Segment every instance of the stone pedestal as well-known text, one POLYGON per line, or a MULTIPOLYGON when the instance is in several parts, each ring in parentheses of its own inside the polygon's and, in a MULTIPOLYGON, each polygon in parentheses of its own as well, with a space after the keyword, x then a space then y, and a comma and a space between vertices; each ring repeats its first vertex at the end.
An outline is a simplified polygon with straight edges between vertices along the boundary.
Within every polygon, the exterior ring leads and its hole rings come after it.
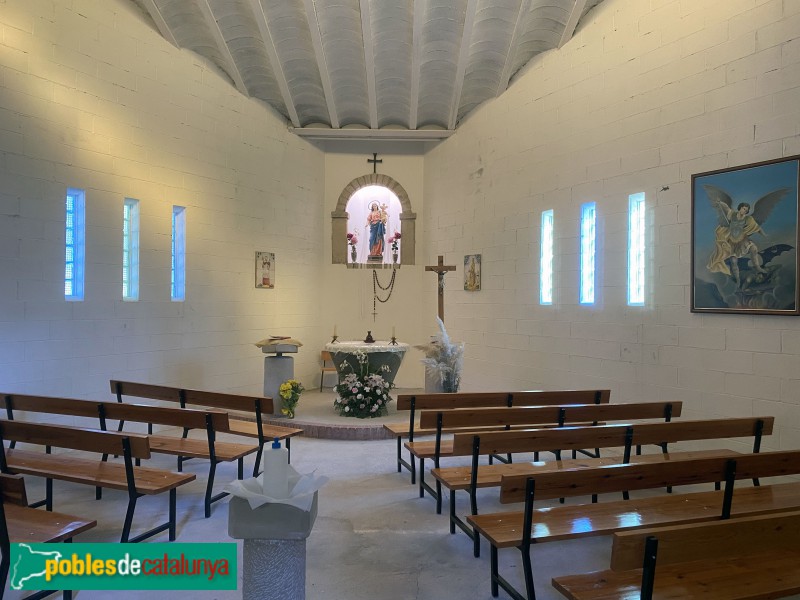
POLYGON ((244 540, 242 572, 243 576, 242 600, 305 600, 306 560, 306 539, 310 534, 317 515, 317 493, 315 493, 312 505, 308 512, 286 504, 269 503, 252 510, 247 501, 233 496, 229 504, 229 536, 244 540))
POLYGON ((298 346, 291 344, 275 344, 261 347, 264 354, 274 354, 274 356, 267 356, 264 360, 264 395, 273 399, 273 413, 276 415, 281 415, 282 402, 279 391, 280 385, 286 381, 294 378, 294 359, 290 356, 284 356, 285 353, 297 353, 298 346))

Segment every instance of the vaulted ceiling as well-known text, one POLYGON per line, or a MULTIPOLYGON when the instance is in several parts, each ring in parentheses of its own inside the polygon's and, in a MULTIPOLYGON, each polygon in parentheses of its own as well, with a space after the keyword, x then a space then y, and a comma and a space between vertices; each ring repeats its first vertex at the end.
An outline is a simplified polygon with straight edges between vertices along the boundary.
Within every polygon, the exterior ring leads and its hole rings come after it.
POLYGON ((356 137, 377 139, 400 136, 422 139, 447 137, 470 111, 482 103, 503 93, 516 73, 538 54, 561 46, 570 39, 579 23, 601 0, 130 0, 147 13, 162 36, 175 46, 196 52, 218 67, 241 93, 264 101, 285 117, 297 134, 309 137, 356 137))

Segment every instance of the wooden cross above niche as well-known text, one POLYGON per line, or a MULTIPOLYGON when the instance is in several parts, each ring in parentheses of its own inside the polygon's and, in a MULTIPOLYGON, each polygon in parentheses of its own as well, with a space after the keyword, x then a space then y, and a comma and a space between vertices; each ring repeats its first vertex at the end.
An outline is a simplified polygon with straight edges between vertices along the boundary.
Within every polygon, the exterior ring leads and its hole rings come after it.
POLYGON ((381 159, 377 159, 377 153, 373 153, 373 159, 367 159, 367 162, 373 164, 373 174, 377 174, 377 164, 381 163, 384 161, 381 159))
POLYGON ((426 266, 424 271, 431 271, 437 273, 438 279, 438 315, 444 324, 444 277, 447 272, 456 270, 456 265, 444 265, 444 256, 438 255, 438 265, 426 266))

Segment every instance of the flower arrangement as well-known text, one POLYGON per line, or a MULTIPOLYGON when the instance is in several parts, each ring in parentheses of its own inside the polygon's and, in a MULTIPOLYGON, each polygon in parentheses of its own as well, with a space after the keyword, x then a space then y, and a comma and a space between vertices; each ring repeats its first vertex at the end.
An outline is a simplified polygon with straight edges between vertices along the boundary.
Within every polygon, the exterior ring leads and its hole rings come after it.
POLYGON ((395 231, 393 235, 388 238, 388 241, 391 245, 392 251, 396 253, 398 250, 398 242, 401 238, 401 233, 396 231, 395 231))
POLYGON ((294 418, 295 414, 295 409, 299 401, 301 393, 304 391, 304 387, 298 380, 290 379, 281 384, 279 389, 279 393, 282 400, 282 404, 281 413, 289 418, 294 418))
MULTIPOLYGON (((382 375, 378 372, 370 372, 368 356, 364 352, 356 351, 354 355, 359 363, 359 373, 353 372, 347 374, 335 387, 337 395, 334 401, 334 409, 342 416, 361 418, 372 418, 388 414, 388 403, 392 401, 389 391, 394 386, 385 380, 382 375)), ((379 372, 387 372, 391 369, 387 365, 381 365, 379 372)))
POLYGON ((358 242, 357 234, 349 232, 347 234, 347 243, 352 246, 356 246, 358 242))
POLYGON ((429 369, 438 375, 444 392, 457 392, 460 386, 464 347, 463 343, 452 343, 441 320, 437 316, 437 321, 440 331, 429 344, 414 346, 423 351, 426 356, 421 362, 429 369))

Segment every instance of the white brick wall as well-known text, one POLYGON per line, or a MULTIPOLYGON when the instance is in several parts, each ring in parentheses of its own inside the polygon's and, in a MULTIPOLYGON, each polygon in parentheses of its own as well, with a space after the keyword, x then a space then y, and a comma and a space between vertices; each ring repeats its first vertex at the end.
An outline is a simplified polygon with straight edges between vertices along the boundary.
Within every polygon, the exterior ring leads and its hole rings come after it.
MULTIPOLYGON (((285 333, 307 340, 321 336, 318 309, 308 299, 317 296, 322 241, 324 154, 286 132, 285 123, 261 103, 245 98, 198 57, 169 45, 128 1, 6 0, 0 10, 0 270, 0 390, 107 398, 109 378, 128 378, 237 391, 261 392, 263 355, 252 344, 269 334, 285 333), (67 186, 87 190, 87 254, 85 302, 63 301, 64 194, 67 186), (124 196, 141 201, 141 291, 139 303, 121 301, 121 215, 124 196), (187 206, 187 300, 183 304, 169 301, 171 205, 187 206), (276 252, 277 285, 275 290, 254 289, 254 251, 276 252)), ((318 374, 317 355, 299 353, 295 374, 310 381, 318 374)))
POLYGON ((800 153, 800 4, 796 1, 711 0, 642 2, 638 0, 604 0, 563 48, 538 57, 516 77, 507 93, 469 116, 454 137, 425 155, 427 244, 446 253, 446 262, 461 264, 465 253, 483 253, 483 290, 478 294, 453 291, 447 299, 455 339, 468 340, 466 383, 479 386, 490 372, 492 381, 524 388, 608 386, 617 400, 680 399, 686 416, 775 414, 777 430, 767 447, 795 447, 800 439, 800 318, 689 313, 691 174, 800 153), (648 298, 644 309, 625 308, 625 227, 627 195, 644 190, 648 208, 648 298), (598 240, 599 302, 594 308, 577 306, 577 216, 581 202, 596 200, 602 239, 598 240), (555 208, 556 246, 555 301, 552 307, 538 306, 538 226, 541 210, 555 208), (474 212, 476 224, 465 223, 462 237, 450 224, 474 212), (478 301, 487 312, 486 319, 474 319, 478 301), (514 255, 505 251, 509 244, 517 244, 514 255), (497 341, 512 353, 493 347, 497 341))

